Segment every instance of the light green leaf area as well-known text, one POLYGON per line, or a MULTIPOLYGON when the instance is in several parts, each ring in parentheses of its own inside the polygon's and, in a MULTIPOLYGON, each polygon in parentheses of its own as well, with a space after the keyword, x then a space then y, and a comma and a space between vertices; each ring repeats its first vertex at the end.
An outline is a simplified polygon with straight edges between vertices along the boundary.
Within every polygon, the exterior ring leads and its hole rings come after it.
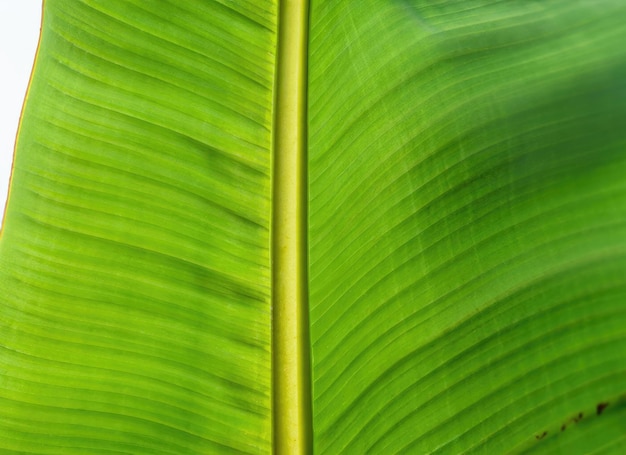
POLYGON ((276 36, 276 2, 159 1, 157 7, 141 0, 46 0, 44 14, 44 32, 21 126, 7 215, 0 245, 0 453, 112 454, 268 453, 271 444, 270 305, 270 157, 276 36))
POLYGON ((626 137, 626 4, 621 1, 542 2, 374 0, 311 1, 309 73, 309 230, 313 405, 313 422, 316 454, 461 453, 623 453, 626 380, 626 137), (596 412, 600 403, 609 403, 604 412, 596 412))

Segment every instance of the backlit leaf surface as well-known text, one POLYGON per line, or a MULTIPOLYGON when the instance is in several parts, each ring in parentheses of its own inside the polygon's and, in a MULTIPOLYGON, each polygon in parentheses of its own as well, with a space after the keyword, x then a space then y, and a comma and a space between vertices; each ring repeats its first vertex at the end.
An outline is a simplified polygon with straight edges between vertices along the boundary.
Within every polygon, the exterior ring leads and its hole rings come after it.
POLYGON ((2 453, 140 453, 161 454, 269 452, 271 443, 270 302, 269 225, 270 213, 270 155, 276 31, 276 5, 272 2, 174 2, 46 0, 44 30, 19 138, 8 211, 0 245, 0 284, 1 288, 0 349, 0 446, 2 453))
MULTIPOLYGON (((626 6, 622 0, 558 1, 311 0, 308 51, 308 247, 311 354, 313 449, 317 454, 408 453, 623 453, 626 433, 626 6)), ((271 298, 272 173, 279 4, 269 0, 46 0, 41 44, 21 126, 7 214, 0 243, 0 453, 144 454, 270 453, 273 445, 272 375, 271 298)))
POLYGON ((623 396, 626 382, 626 92, 626 9, 623 2, 381 1, 312 1, 309 72, 310 293, 313 370, 313 416, 316 453, 513 453, 535 443, 538 451, 578 453, 625 441, 623 396), (613 417, 597 416, 596 404, 611 402, 613 417), (586 445, 562 442, 579 432, 586 445), (583 412, 584 431, 570 420, 583 412))

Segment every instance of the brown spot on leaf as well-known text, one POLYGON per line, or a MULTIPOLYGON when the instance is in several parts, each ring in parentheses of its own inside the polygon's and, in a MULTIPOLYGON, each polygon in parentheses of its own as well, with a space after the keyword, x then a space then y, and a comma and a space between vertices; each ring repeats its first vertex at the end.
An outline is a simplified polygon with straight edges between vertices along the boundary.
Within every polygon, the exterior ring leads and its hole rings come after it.
POLYGON ((608 402, 603 402, 598 404, 596 409, 597 411, 597 415, 601 415, 602 413, 609 404, 608 402))
POLYGON ((535 435, 536 439, 539 440, 543 439, 547 434, 547 431, 544 431, 543 433, 539 435, 535 435))
POLYGON ((575 416, 573 419, 573 420, 576 424, 577 423, 583 418, 583 414, 581 411, 576 418, 575 416))

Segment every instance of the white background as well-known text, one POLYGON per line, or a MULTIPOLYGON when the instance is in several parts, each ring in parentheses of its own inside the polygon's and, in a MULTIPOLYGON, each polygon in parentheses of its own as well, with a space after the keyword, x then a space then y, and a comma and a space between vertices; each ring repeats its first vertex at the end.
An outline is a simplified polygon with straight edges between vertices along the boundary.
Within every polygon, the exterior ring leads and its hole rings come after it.
POLYGON ((0 0, 0 223, 2 218, 7 194, 15 140, 20 114, 30 75, 38 42, 41 18, 42 0, 0 0))

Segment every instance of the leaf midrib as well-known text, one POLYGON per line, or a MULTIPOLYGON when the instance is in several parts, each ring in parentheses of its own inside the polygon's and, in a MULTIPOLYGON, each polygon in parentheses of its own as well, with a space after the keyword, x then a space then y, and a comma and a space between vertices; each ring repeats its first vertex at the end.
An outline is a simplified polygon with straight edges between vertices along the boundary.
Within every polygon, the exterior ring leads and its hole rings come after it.
POLYGON ((273 434, 273 447, 276 454, 299 454, 312 452, 312 435, 310 355, 307 291, 307 221, 306 114, 308 0, 282 0, 279 4, 279 26, 274 107, 272 223, 272 316, 273 434))

